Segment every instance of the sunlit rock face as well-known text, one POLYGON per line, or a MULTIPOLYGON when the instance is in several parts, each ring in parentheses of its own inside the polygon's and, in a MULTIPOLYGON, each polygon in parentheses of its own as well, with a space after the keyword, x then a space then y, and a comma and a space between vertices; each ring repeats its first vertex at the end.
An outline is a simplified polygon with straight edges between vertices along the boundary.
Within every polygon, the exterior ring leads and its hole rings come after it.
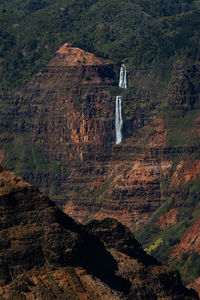
MULTIPOLYGON (((67 213, 77 220, 82 221, 91 218, 101 219, 108 216, 115 218, 134 230, 142 227, 166 201, 165 184, 170 175, 174 178, 169 185, 176 181, 176 175, 171 174, 177 170, 172 169, 174 159, 180 155, 186 155, 199 150, 197 146, 169 145, 169 123, 161 109, 164 101, 169 101, 163 95, 154 97, 153 93, 142 95, 134 94, 129 87, 133 87, 147 72, 146 68, 141 69, 123 65, 118 67, 111 61, 99 58, 93 54, 66 44, 59 49, 46 67, 19 93, 18 98, 10 101, 10 111, 2 111, 0 122, 5 131, 0 134, 1 147, 0 156, 11 168, 15 168, 30 182, 34 183, 51 196, 54 201, 67 213), (116 145, 116 126, 115 122, 116 114, 116 97, 120 93, 122 98, 123 127, 121 131, 123 141, 116 145), (11 123, 12 131, 5 132, 11 123)), ((185 74, 179 73, 171 83, 166 95, 171 94, 168 105, 170 109, 178 111, 183 103, 183 112, 191 110, 198 102, 199 90, 190 84, 194 77, 196 81, 200 72, 198 66, 185 74)), ((199 119, 194 116, 194 134, 199 138, 199 119)), ((169 199, 179 199, 180 190, 174 193, 174 188, 169 191, 169 199)), ((175 223, 178 218, 173 216, 173 220, 166 221, 166 226, 175 223)), ((190 178, 191 181, 198 176, 200 170, 196 167, 196 175, 190 178)), ((185 169, 184 165, 180 171, 185 169)))

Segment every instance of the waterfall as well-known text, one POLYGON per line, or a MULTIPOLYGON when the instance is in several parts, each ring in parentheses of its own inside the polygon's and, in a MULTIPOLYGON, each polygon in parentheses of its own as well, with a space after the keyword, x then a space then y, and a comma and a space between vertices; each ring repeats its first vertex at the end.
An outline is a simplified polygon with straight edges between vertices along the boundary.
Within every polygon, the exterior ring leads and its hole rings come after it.
POLYGON ((116 108, 115 119, 116 135, 116 144, 117 144, 121 143, 122 139, 122 127, 123 123, 122 116, 121 107, 122 97, 120 96, 116 96, 116 108))
MULTIPOLYGON (((115 115, 115 119, 116 137, 116 144, 117 144, 121 143, 122 139, 122 127, 123 123, 122 114, 122 107, 121 109, 122 97, 120 96, 116 96, 116 102, 115 115)), ((126 68, 124 64, 122 64, 120 69, 119 80, 119 87, 127 89, 127 75, 126 68)))
POLYGON ((122 64, 120 70, 119 83, 119 87, 124 88, 126 89, 127 87, 127 75, 126 68, 124 64, 122 64))

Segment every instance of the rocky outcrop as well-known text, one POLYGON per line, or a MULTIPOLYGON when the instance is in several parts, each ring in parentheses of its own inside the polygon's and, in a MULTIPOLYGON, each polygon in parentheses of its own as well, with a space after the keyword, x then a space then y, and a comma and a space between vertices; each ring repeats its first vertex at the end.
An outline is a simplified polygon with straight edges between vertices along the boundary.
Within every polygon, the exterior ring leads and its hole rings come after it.
POLYGON ((193 108, 199 107, 199 95, 200 91, 198 83, 198 78, 200 69, 200 65, 198 64, 193 64, 192 67, 186 70, 185 71, 183 66, 180 66, 177 68, 175 80, 172 83, 172 91, 173 95, 172 99, 170 103, 173 107, 173 109, 185 111, 195 109, 193 108))
MULTIPOLYGON (((4 169, 0 174, 0 208, 1 212, 0 221, 0 226, 1 230, 0 235, 0 251, 1 285, 10 282, 16 276, 22 272, 22 270, 27 271, 35 267, 40 267, 44 265, 61 266, 83 264, 90 260, 90 255, 87 248, 91 241, 97 248, 102 246, 96 239, 90 238, 88 234, 77 224, 69 217, 60 211, 46 195, 40 193, 37 188, 27 183, 19 176, 4 169)), ((92 245, 91 251, 95 251, 92 245)))
POLYGON ((18 101, 19 113, 22 114, 23 124, 17 124, 18 130, 23 130, 31 133, 31 138, 33 142, 38 142, 52 145, 48 151, 48 155, 53 159, 72 159, 73 156, 80 156, 82 143, 101 143, 109 139, 107 131, 108 129, 112 130, 111 114, 112 112, 111 103, 111 99, 108 87, 114 83, 116 77, 115 70, 113 63, 96 57, 91 53, 82 50, 78 48, 73 48, 65 44, 56 52, 54 57, 48 65, 21 91, 18 101), (56 155, 53 147, 60 147, 60 156, 56 155), (35 117, 35 122, 32 122, 24 116, 35 117), (69 144, 67 148, 66 143, 70 144, 75 151, 71 150, 69 144))
POLYGON ((195 181, 200 175, 200 160, 195 159, 194 161, 186 162, 185 164, 184 160, 181 160, 179 164, 178 164, 174 173, 171 181, 170 188, 172 189, 177 186, 180 186, 180 184, 186 184, 192 181, 195 181))
POLYGON ((156 222, 156 226, 157 224, 161 230, 164 230, 169 227, 176 224, 178 220, 178 214, 179 216, 178 209, 176 208, 171 208, 171 209, 164 214, 165 215, 160 216, 159 220, 156 222))
POLYGON ((47 196, 39 192, 37 188, 27 183, 20 176, 1 168, 0 179, 0 269, 0 295, 2 299, 66 299, 78 297, 84 299, 172 299, 176 298, 193 299, 198 299, 197 294, 192 290, 188 290, 182 285, 179 273, 159 263, 153 258, 147 255, 129 230, 115 220, 107 219, 101 222, 94 221, 85 226, 80 225, 59 210, 47 196))

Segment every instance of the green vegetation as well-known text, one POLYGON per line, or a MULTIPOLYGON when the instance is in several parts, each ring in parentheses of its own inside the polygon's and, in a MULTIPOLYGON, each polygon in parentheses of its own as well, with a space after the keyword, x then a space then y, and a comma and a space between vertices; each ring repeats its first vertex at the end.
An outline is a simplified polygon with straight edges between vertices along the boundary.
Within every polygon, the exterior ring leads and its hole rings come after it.
POLYGON ((176 244, 178 244, 180 240, 183 235, 192 225, 199 216, 200 214, 200 207, 198 197, 200 191, 199 178, 196 179, 196 180, 186 185, 183 185, 182 190, 180 194, 180 207, 178 207, 178 220, 176 224, 169 227, 162 231, 157 227, 156 222, 160 216, 170 209, 173 204, 173 202, 165 204, 142 229, 134 233, 136 238, 144 245, 145 245, 147 253, 152 255, 157 258, 161 262, 177 268, 181 273, 183 279, 186 284, 190 283, 193 279, 197 277, 199 270, 199 264, 200 256, 194 254, 186 258, 186 254, 179 260, 170 258, 170 254, 176 244), (195 260, 196 264, 193 264, 195 260))
POLYGON ((183 254, 181 259, 179 261, 175 260, 173 260, 168 264, 172 267, 176 267, 181 273, 183 279, 183 283, 186 284, 194 281, 199 276, 200 272, 200 257, 197 253, 193 253, 190 257, 188 254, 183 254))
POLYGON ((102 200, 103 196, 103 195, 106 190, 111 184, 113 180, 115 177, 115 175, 111 175, 111 176, 107 178, 105 182, 104 182, 100 188, 95 191, 94 191, 87 196, 91 198, 93 199, 97 199, 102 200))
POLYGON ((160 232, 157 225, 155 223, 159 218, 162 215, 169 210, 173 203, 171 202, 164 202, 163 206, 161 206, 161 207, 146 225, 141 228, 138 232, 134 232, 135 237, 142 243, 142 245, 148 248, 152 242, 152 241, 156 241, 159 237, 160 232))
POLYGON ((161 61, 163 66, 178 59, 187 62, 194 61, 198 54, 200 30, 200 23, 199 12, 195 5, 195 1, 180 0, 175 2, 166 0, 161 2, 145 0, 140 1, 124 0, 117 1, 83 0, 78 1, 72 0, 68 1, 60 0, 56 1, 50 0, 43 1, 37 0, 30 0, 25 2, 17 0, 0 1, 0 22, 1 26, 0 35, 0 73, 3 92, 20 88, 44 65, 48 62, 52 55, 63 43, 68 42, 93 52, 100 56, 113 59, 117 63, 124 62, 128 65, 145 65, 149 64, 155 67, 161 61))
POLYGON ((44 172, 48 170, 50 168, 52 171, 54 173, 59 170, 59 166, 55 162, 51 163, 50 160, 48 160, 43 152, 41 144, 30 144, 28 135, 23 134, 25 135, 19 135, 17 136, 7 145, 6 150, 9 155, 9 160, 7 164, 8 168, 12 170, 13 168, 19 174, 23 172, 29 171, 39 170, 44 172))
POLYGON ((63 174, 67 174, 67 168, 60 162, 53 161, 48 159, 43 149, 43 143, 37 143, 31 144, 28 135, 24 134, 20 135, 16 135, 12 141, 7 144, 6 149, 9 159, 7 162, 7 167, 12 170, 21 175, 26 179, 30 174, 34 174, 35 178, 31 178, 31 181, 34 181, 36 185, 40 188, 41 191, 46 192, 48 189, 51 196, 52 194, 57 195, 59 191, 60 181, 59 175, 62 169, 63 174), (47 175, 50 175, 50 177, 54 177, 53 184, 49 187, 49 180, 47 175), (37 174, 43 175, 43 180, 38 182, 37 179, 37 174))
POLYGON ((187 111, 183 116, 180 112, 174 111, 169 111, 167 112, 167 116, 165 116, 166 120, 167 120, 166 125, 168 129, 167 144, 167 146, 171 147, 180 146, 189 146, 196 145, 194 146, 200 145, 200 142, 198 137, 194 135, 193 131, 195 127, 195 124, 198 113, 198 111, 192 111, 187 111))
POLYGON ((148 248, 143 249, 147 252, 147 254, 151 255, 152 251, 153 251, 160 246, 163 242, 164 241, 160 238, 158 238, 155 242, 154 244, 153 244, 148 248))

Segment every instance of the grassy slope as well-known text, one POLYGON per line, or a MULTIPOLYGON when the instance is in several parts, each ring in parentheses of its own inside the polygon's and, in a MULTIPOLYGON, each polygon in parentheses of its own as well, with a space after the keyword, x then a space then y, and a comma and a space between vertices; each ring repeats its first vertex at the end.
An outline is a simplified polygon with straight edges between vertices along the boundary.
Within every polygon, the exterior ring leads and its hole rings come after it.
POLYGON ((181 272, 182 278, 185 284, 189 283, 199 276, 200 255, 194 253, 192 256, 187 254, 188 253, 183 254, 180 260, 171 259, 169 255, 173 248, 180 240, 184 233, 190 228, 197 218, 199 218, 200 212, 200 207, 197 195, 199 195, 200 190, 199 179, 198 177, 194 182, 183 186, 183 190, 181 194, 181 200, 178 210, 179 215, 177 223, 162 231, 158 227, 155 223, 159 218, 173 206, 173 201, 166 202, 166 203, 153 217, 148 224, 145 225, 142 229, 135 233, 136 238, 146 247, 148 253, 152 255, 156 258, 163 263, 168 263, 170 266, 175 267, 181 272))

